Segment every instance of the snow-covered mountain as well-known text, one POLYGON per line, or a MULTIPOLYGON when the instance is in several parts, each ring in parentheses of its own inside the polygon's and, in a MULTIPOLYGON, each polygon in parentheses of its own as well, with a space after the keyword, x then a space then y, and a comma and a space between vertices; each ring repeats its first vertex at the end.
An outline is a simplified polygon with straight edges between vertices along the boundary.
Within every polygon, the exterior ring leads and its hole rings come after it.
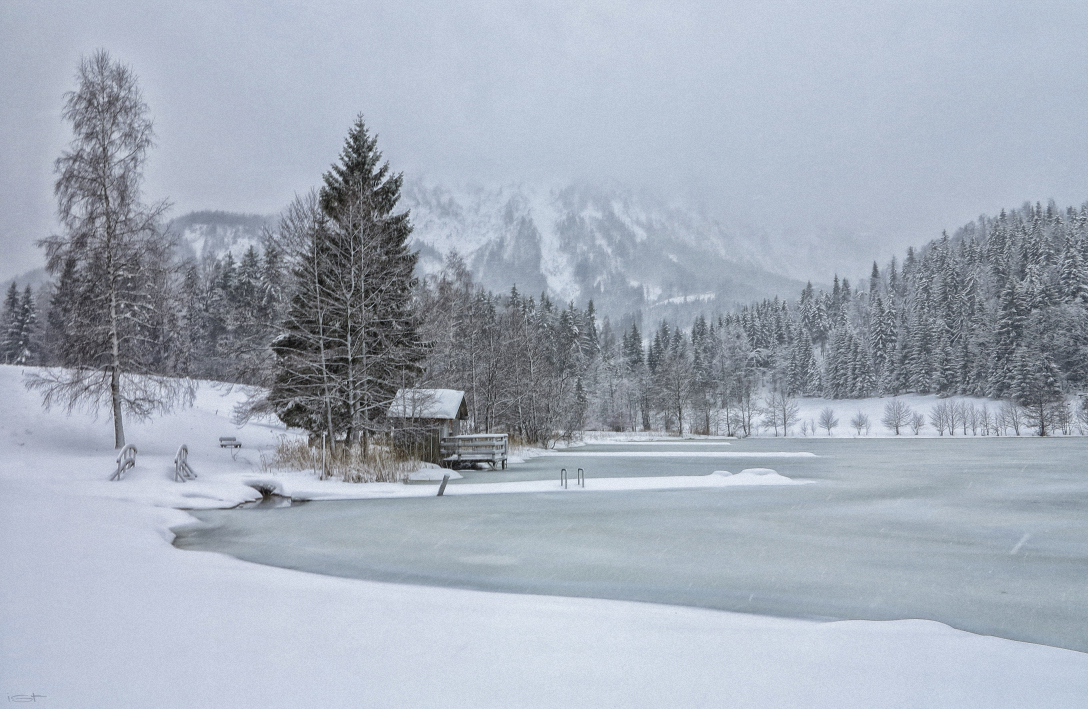
MULTIPOLYGON (((696 210, 621 188, 581 185, 546 187, 518 185, 452 188, 411 179, 404 186, 400 205, 412 214, 414 247, 420 250, 421 276, 439 271, 452 250, 462 255, 477 280, 493 292, 506 293, 514 286, 529 296, 546 292, 561 303, 573 300, 582 305, 592 299, 599 313, 616 318, 639 312, 652 321, 666 319, 687 322, 697 312, 712 312, 771 296, 795 297, 804 286, 783 267, 775 267, 766 238, 743 238, 696 210)), ((275 218, 222 212, 193 212, 175 219, 170 226, 193 258, 220 257, 229 251, 238 259, 250 245, 261 246, 263 229, 274 226, 275 218)))
POLYGON ((476 277, 492 291, 507 292, 515 284, 522 293, 535 294, 545 291, 561 301, 594 301, 598 311, 615 317, 638 311, 651 318, 687 319, 690 314, 730 308, 733 304, 777 295, 794 297, 804 284, 759 264, 762 242, 745 240, 727 231, 719 223, 695 211, 623 189, 581 185, 552 188, 517 186, 453 189, 416 182, 406 183, 401 204, 410 209, 416 243, 421 252, 421 270, 426 273, 440 269, 446 255, 454 250, 461 254, 476 277))
POLYGON ((238 260, 251 245, 261 250, 265 228, 274 226, 277 220, 273 217, 217 211, 199 211, 185 214, 171 221, 167 228, 180 237, 179 245, 182 251, 182 258, 191 256, 199 260, 208 257, 222 258, 228 251, 238 260))

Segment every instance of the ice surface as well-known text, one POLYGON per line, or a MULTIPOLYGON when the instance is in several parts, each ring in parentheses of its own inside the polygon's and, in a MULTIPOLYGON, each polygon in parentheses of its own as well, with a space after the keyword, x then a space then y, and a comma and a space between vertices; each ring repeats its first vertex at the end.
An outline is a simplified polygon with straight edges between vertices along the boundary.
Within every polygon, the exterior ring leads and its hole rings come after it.
POLYGON ((711 474, 718 459, 710 452, 665 458, 595 456, 595 445, 533 460, 513 471, 467 473, 439 504, 426 500, 395 500, 310 506, 265 514, 246 512, 198 513, 215 526, 180 541, 186 547, 224 551, 248 560, 345 576, 496 590, 648 601, 797 617, 882 620, 924 618, 974 632, 1088 651, 1088 517, 1088 479, 1082 465, 1088 454, 1088 439, 936 439, 743 440, 732 447, 740 455, 787 447, 816 451, 820 457, 780 458, 776 471, 755 468, 727 477, 711 474), (650 486, 674 473, 676 483, 717 479, 723 487, 583 495, 557 489, 557 467, 586 468, 587 491, 640 478, 650 486), (493 481, 487 488, 538 485, 554 493, 457 497, 463 489, 485 486, 481 481, 493 481), (460 558, 491 554, 519 560, 495 569, 463 565, 460 558), (791 481, 818 480, 814 485, 755 487, 749 485, 791 481))

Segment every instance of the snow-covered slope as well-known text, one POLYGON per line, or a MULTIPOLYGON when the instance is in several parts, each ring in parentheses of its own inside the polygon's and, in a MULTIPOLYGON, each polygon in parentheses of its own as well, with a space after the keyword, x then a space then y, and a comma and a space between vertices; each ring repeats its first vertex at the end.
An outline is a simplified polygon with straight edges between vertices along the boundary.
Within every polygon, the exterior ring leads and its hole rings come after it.
POLYGON ((171 528, 192 519, 176 505, 208 506, 254 495, 242 482, 245 475, 259 474, 258 452, 283 431, 254 423, 238 430, 228 422, 231 398, 203 389, 194 407, 147 424, 129 424, 129 437, 140 449, 137 467, 120 483, 106 482, 113 460, 109 421, 40 410, 37 396, 22 389, 20 369, 0 365, 0 557, 5 565, 0 591, 0 686, 8 700, 61 708, 322 707, 784 707, 1067 707, 1088 705, 1088 654, 964 633, 930 621, 820 623, 639 603, 479 592, 356 581, 255 565, 217 554, 182 551, 171 546, 171 528), (188 442, 198 482, 171 483, 170 460, 179 442, 188 442), (236 462, 215 444, 217 436, 237 435, 245 445, 236 462))
POLYGON ((183 257, 190 256, 198 260, 208 257, 219 258, 230 252, 237 261, 251 246, 261 250, 263 242, 262 232, 275 224, 275 219, 270 217, 215 211, 202 211, 185 214, 173 220, 168 225, 169 230, 178 235, 183 257))
MULTIPOLYGON (((651 319, 689 320, 694 313, 725 309, 769 296, 796 297, 803 284, 787 276, 783 261, 769 253, 770 244, 762 237, 743 238, 690 207, 668 204, 653 197, 620 188, 580 185, 557 187, 517 185, 453 188, 412 180, 404 185, 400 207, 410 210, 414 230, 413 246, 421 251, 420 271, 425 274, 439 270, 450 251, 461 253, 477 280, 494 292, 507 293, 515 284, 521 292, 537 296, 543 291, 561 302, 593 300, 599 313, 616 318, 639 311, 651 319)), ((170 222, 186 254, 199 258, 232 253, 237 260, 251 244, 260 247, 262 231, 275 222, 267 217, 220 212, 193 212, 170 222)))
POLYGON ((734 304, 776 295, 794 297, 803 285, 760 264, 764 245, 758 240, 741 238, 698 212, 618 188, 579 185, 551 188, 524 185, 452 189, 416 181, 405 184, 402 205, 411 210, 416 245, 421 251, 423 272, 437 271, 450 250, 461 254, 477 278, 491 290, 506 293, 514 284, 524 293, 535 294, 545 290, 558 300, 594 301, 599 312, 615 317, 640 310, 652 319, 688 319, 693 312, 729 308, 734 304))

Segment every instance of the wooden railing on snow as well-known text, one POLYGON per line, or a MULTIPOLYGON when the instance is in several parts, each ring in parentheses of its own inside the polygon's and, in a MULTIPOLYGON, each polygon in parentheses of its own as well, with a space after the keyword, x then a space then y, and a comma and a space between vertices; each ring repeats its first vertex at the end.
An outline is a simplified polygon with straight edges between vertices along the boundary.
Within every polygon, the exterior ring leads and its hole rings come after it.
POLYGON ((113 475, 111 475, 110 480, 120 480, 125 472, 134 467, 137 453, 136 447, 130 444, 126 444, 119 453, 117 459, 117 468, 113 475))
POLYGON ((188 450, 187 445, 183 444, 179 448, 174 461, 175 467, 175 476, 174 480, 178 482, 184 482, 188 479, 194 479, 198 476, 189 465, 187 461, 188 450))

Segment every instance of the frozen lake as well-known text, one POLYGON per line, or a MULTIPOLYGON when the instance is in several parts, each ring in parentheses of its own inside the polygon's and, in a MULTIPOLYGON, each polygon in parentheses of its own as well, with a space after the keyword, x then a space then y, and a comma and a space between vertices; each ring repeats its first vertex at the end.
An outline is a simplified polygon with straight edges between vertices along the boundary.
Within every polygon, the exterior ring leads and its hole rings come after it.
POLYGON ((589 490, 595 477, 707 474, 714 470, 769 466, 785 476, 818 481, 815 485, 627 492, 506 494, 307 503, 287 508, 193 512, 205 524, 180 531, 177 547, 222 552, 257 563, 353 578, 512 592, 635 600, 783 616, 837 619, 932 619, 971 632, 1088 651, 1088 438, 826 439, 748 439, 725 443, 594 445, 536 459, 500 472, 467 472, 458 485, 511 480, 558 479, 559 468, 585 468, 589 490), (769 452, 814 452, 818 457, 744 457, 769 452))

